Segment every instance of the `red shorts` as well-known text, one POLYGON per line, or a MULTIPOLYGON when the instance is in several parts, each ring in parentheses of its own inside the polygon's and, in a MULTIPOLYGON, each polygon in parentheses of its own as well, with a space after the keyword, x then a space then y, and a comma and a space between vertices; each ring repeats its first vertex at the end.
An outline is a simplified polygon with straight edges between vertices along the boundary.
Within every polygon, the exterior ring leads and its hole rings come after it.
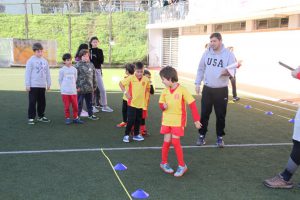
POLYGON ((166 126, 162 125, 161 128, 160 133, 163 134, 172 134, 176 136, 184 136, 184 127, 178 127, 170 126, 166 126))

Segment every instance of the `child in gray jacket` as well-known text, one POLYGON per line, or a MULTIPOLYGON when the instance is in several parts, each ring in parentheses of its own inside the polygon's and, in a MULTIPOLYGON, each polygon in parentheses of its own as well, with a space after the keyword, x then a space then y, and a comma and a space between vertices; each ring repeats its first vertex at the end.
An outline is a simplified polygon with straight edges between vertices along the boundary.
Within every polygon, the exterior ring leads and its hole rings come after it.
POLYGON ((43 46, 39 43, 34 43, 32 48, 35 54, 28 60, 26 64, 25 77, 25 85, 26 89, 29 93, 29 97, 28 120, 28 124, 33 125, 35 124, 36 110, 37 110, 38 116, 37 121, 44 122, 50 122, 50 120, 45 117, 46 100, 45 95, 45 89, 49 90, 51 85, 51 81, 50 72, 49 66, 47 60, 43 58, 43 46), (37 109, 36 108, 37 105, 37 109))

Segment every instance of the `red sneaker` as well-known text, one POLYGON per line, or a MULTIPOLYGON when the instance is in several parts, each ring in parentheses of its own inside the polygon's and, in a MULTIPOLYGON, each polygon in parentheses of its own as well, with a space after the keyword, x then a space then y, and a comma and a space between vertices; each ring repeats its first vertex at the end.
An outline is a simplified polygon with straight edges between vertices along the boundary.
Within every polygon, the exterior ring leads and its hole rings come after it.
POLYGON ((121 128, 122 127, 126 127, 127 123, 126 122, 122 122, 118 124, 117 123, 116 127, 121 128))

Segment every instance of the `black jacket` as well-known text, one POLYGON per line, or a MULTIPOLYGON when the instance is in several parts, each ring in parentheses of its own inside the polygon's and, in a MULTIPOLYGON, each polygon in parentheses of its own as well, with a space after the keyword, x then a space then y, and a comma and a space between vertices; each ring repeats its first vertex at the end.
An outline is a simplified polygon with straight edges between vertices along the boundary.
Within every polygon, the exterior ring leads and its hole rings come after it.
POLYGON ((102 49, 96 48, 91 48, 90 51, 90 59, 93 64, 94 65, 96 69, 101 69, 101 65, 102 65, 104 61, 104 57, 102 49))

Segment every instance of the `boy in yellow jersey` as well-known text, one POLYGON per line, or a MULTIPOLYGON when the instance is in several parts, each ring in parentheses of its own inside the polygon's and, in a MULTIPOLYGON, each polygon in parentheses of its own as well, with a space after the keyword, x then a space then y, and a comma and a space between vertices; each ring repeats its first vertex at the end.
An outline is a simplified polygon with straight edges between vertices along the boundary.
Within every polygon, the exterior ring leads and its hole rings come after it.
MULTIPOLYGON (((123 121, 120 123, 116 125, 116 126, 120 128, 122 127, 126 127, 127 123, 127 98, 125 94, 123 95, 122 110, 122 115, 123 121)), ((133 64, 129 63, 128 63, 126 64, 125 65, 125 71, 126 77, 125 75, 124 79, 128 77, 129 76, 134 74, 134 68, 135 68, 133 64)), ((128 88, 126 87, 125 89, 127 90, 128 88)))
POLYGON ((146 97, 150 91, 150 83, 149 79, 145 76, 143 76, 144 68, 143 63, 137 62, 135 65, 135 71, 134 75, 131 75, 121 81, 120 81, 119 85, 121 89, 126 96, 128 100, 127 101, 128 108, 127 109, 127 124, 125 132, 125 136, 123 138, 123 142, 128 143, 129 141, 129 135, 133 126, 134 126, 134 133, 133 140, 138 141, 142 141, 145 139, 139 133, 142 116, 143 109, 146 104, 146 97), (128 90, 125 88, 128 87, 128 90))
POLYGON ((187 171, 187 167, 184 161, 183 152, 180 142, 180 137, 184 136, 184 128, 186 125, 186 118, 187 120, 186 111, 186 103, 188 104, 192 112, 192 114, 196 128, 198 129, 202 126, 200 122, 200 117, 197 109, 195 100, 191 94, 182 86, 178 82, 178 78, 177 71, 173 67, 167 66, 162 69, 159 73, 163 83, 166 87, 162 92, 159 100, 159 104, 162 111, 162 124, 160 132, 164 135, 164 140, 162 148, 162 161, 160 165, 161 169, 166 173, 174 173, 174 177, 180 177, 187 171), (168 161, 168 154, 171 143, 174 147, 178 162, 178 167, 176 172, 169 166, 168 161))

